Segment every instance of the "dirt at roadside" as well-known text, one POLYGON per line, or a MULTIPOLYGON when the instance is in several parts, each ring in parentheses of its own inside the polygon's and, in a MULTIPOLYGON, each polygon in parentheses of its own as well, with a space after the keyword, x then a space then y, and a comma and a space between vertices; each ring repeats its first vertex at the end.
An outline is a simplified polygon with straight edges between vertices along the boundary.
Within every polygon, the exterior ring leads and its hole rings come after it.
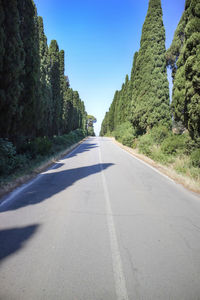
POLYGON ((111 138, 113 142, 117 144, 120 147, 128 152, 132 155, 136 157, 155 168, 173 180, 178 184, 180 184, 182 185, 189 190, 195 193, 200 194, 200 183, 198 183, 190 178, 177 173, 174 169, 160 164, 154 161, 150 158, 144 155, 139 153, 137 149, 133 149, 127 146, 126 146, 115 140, 115 138, 111 138))

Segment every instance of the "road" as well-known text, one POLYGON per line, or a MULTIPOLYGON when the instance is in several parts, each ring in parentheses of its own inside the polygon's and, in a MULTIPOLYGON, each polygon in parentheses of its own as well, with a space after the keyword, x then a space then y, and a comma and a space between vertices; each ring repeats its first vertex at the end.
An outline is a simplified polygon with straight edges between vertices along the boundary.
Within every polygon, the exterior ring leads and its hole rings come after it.
POLYGON ((200 299, 200 197, 190 192, 123 150, 107 138, 94 138, 85 141, 72 153, 58 162, 53 168, 46 171, 30 184, 4 200, 0 207, 0 300, 53 300, 57 299, 70 300, 158 300, 196 300, 200 299))

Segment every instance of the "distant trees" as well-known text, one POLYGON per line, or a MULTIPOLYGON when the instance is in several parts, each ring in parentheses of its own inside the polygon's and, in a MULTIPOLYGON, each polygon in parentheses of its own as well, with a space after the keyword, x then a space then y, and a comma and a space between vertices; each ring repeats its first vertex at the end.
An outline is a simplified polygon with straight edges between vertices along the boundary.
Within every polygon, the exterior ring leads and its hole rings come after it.
POLYGON ((0 0, 0 137, 7 138, 18 147, 24 141, 30 140, 39 137, 58 135, 68 133, 72 130, 79 128, 86 130, 86 114, 84 103, 80 98, 78 92, 72 90, 69 86, 68 78, 65 74, 64 50, 60 50, 56 40, 52 40, 48 48, 47 39, 44 32, 43 18, 37 16, 37 11, 33 0, 0 0))
POLYGON ((108 134, 115 130, 120 125, 124 123, 131 122, 135 136, 144 134, 154 126, 161 125, 171 129, 173 119, 177 124, 182 122, 192 138, 196 141, 200 141, 200 57, 200 4, 198 0, 186 0, 184 12, 176 30, 171 47, 166 52, 165 47, 165 31, 162 18, 161 0, 150 0, 147 15, 143 26, 139 52, 135 52, 130 80, 126 75, 126 79, 120 91, 116 91, 111 105, 103 120, 100 135, 108 134), (171 66, 173 81, 173 91, 171 108, 169 101, 169 87, 166 70, 167 65, 171 66))
POLYGON ((94 127, 94 123, 96 123, 96 121, 97 121, 95 117, 91 115, 87 115, 87 125, 88 135, 93 136, 95 136, 94 127))

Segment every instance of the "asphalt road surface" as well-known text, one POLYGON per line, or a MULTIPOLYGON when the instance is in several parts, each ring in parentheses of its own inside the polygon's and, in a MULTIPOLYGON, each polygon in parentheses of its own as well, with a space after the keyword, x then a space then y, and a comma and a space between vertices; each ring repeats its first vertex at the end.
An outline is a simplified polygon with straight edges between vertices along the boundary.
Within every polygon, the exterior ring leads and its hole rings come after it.
POLYGON ((0 207, 0 300, 7 300, 121 300, 158 300, 196 300, 200 299, 200 197, 186 190, 182 187, 121 149, 108 138, 90 138, 85 141, 74 151, 36 179, 4 200, 0 207))

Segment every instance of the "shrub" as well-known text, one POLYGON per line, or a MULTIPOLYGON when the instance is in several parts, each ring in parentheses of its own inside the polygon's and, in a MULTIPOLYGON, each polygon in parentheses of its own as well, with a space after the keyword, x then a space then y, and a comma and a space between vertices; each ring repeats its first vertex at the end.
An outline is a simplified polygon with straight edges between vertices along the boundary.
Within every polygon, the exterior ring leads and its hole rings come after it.
POLYGON ((158 145, 159 145, 171 134, 168 128, 164 126, 154 126, 152 130, 150 131, 150 135, 151 135, 154 142, 158 145))
POLYGON ((36 139, 30 142, 29 141, 29 145, 28 149, 32 157, 34 158, 38 155, 42 155, 42 156, 46 155, 50 153, 52 147, 52 143, 49 139, 48 137, 37 137, 36 139))
POLYGON ((85 133, 87 132, 82 129, 77 129, 74 131, 78 138, 80 139, 84 138, 87 134, 85 133))
POLYGON ((191 164, 195 167, 199 167, 200 169, 200 149, 198 149, 194 150, 191 154, 190 159, 191 164))
POLYGON ((186 146, 185 143, 186 143, 186 139, 184 135, 176 135, 172 134, 164 140, 161 146, 161 151, 162 149, 163 153, 170 155, 174 155, 178 153, 178 152, 180 153, 182 152, 183 154, 186 146))
POLYGON ((139 143, 138 147, 140 152, 148 156, 151 156, 152 152, 153 141, 151 136, 150 134, 146 134, 142 136, 139 139, 139 143))
POLYGON ((132 148, 134 140, 136 136, 134 129, 131 124, 131 123, 127 121, 127 122, 124 123, 120 125, 118 125, 114 133, 114 137, 125 145, 126 145, 132 148))
POLYGON ((6 139, 5 140, 1 138, 0 139, 0 174, 10 174, 12 170, 13 170, 15 166, 15 162, 16 150, 12 143, 10 142, 6 139))
POLYGON ((58 145, 68 145, 69 143, 68 138, 67 140, 67 135, 62 135, 64 136, 54 136, 53 139, 53 144, 58 145))
POLYGON ((14 169, 18 169, 27 167, 30 163, 30 159, 29 159, 28 155, 22 154, 18 154, 17 156, 16 154, 14 165, 14 169))

